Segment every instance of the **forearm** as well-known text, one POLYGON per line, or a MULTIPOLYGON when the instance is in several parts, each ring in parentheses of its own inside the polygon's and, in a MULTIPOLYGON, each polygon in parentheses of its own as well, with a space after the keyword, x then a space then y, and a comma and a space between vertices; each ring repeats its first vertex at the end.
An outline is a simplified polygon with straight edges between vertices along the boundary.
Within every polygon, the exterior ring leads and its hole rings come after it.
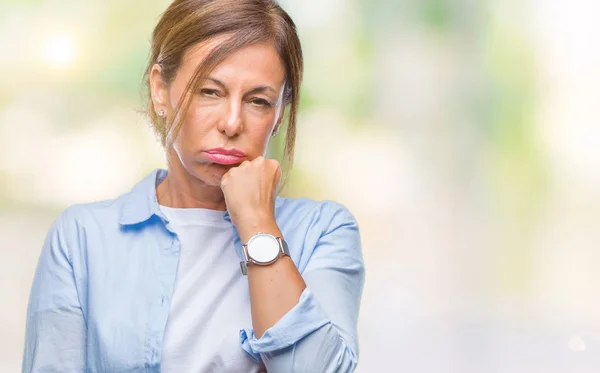
MULTIPOLYGON (((262 266, 250 264, 248 268, 248 278, 251 303, 251 311, 254 331, 257 338, 261 337, 265 331, 274 325, 297 304, 306 285, 303 279, 291 258, 287 256, 282 256, 273 264, 266 266, 262 266)), ((258 224, 240 231, 241 242, 247 242, 251 236, 259 232, 268 233, 282 238, 282 234, 275 222, 268 222, 263 224, 258 224)))
POLYGON ((302 294, 299 303, 272 328, 268 331, 258 340, 253 330, 242 329, 242 348, 252 355, 255 360, 262 360, 269 373, 312 372, 334 372, 341 373, 352 372, 356 367, 358 360, 358 350, 355 337, 344 333, 339 326, 333 323, 326 314, 310 289, 306 288, 302 294))
MULTIPOLYGON (((248 265, 252 314, 254 329, 241 329, 240 340, 243 349, 257 361, 262 360, 270 373, 285 372, 353 372, 358 361, 357 321, 365 274, 357 225, 352 215, 344 208, 334 203, 326 203, 320 211, 322 217, 332 216, 326 230, 317 225, 303 243, 303 247, 289 247, 294 260, 284 257, 269 266, 248 265), (294 255, 305 250, 311 250, 303 257, 294 255), (302 276, 296 268, 296 264, 302 268, 302 276)), ((256 215, 249 219, 237 219, 245 224, 236 224, 241 239, 244 243, 259 231, 281 237, 281 232, 274 219, 263 219, 256 215)), ((294 242, 293 232, 287 235, 294 242)))

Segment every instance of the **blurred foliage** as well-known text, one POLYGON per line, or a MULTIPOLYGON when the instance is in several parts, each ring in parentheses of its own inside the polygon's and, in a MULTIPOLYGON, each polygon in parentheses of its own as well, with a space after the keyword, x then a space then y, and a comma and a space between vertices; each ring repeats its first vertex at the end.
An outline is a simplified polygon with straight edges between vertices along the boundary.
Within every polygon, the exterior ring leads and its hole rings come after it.
POLYGON ((452 12, 454 3, 447 0, 422 0, 417 2, 420 9, 421 17, 425 23, 437 31, 442 33, 451 31, 454 24, 454 21, 452 12))
POLYGON ((484 43, 487 69, 490 75, 488 113, 488 118, 483 123, 488 145, 487 154, 489 158, 486 172, 489 179, 488 185, 492 198, 494 211, 497 216, 495 222, 500 230, 501 238, 498 242, 493 259, 496 272, 498 290, 524 295, 529 293, 533 274, 531 267, 534 259, 531 245, 523 245, 524 241, 531 240, 544 203, 548 186, 546 162, 535 126, 534 109, 536 105, 534 89, 536 85, 533 49, 529 42, 513 30, 493 19, 488 19, 487 38, 484 43))
MULTIPOLYGON (((481 24, 486 35, 484 57, 490 79, 486 99, 477 98, 473 110, 489 109, 472 131, 482 130, 495 149, 491 155, 495 158, 491 184, 504 199, 514 201, 515 211, 527 221, 540 190, 543 186, 543 161, 535 146, 531 125, 532 95, 532 63, 528 47, 518 35, 504 33, 492 22, 481 19, 480 9, 466 2, 451 2, 447 0, 367 1, 362 0, 344 11, 350 17, 335 19, 336 25, 323 24, 314 28, 299 26, 307 60, 307 78, 301 92, 299 133, 302 127, 302 115, 317 108, 329 107, 341 113, 349 129, 373 125, 375 101, 381 94, 377 86, 378 72, 374 67, 381 49, 376 42, 383 34, 407 32, 413 28, 434 31, 449 47, 461 39, 472 39, 464 25, 481 24), (503 164, 519 164, 519 168, 504 169, 503 164)), ((141 79, 148 55, 150 34, 155 21, 168 2, 152 1, 140 6, 139 2, 111 1, 91 4, 90 10, 83 13, 93 27, 81 33, 81 55, 75 69, 63 72, 58 71, 41 86, 43 94, 54 96, 53 104, 39 106, 43 113, 55 118, 55 128, 67 130, 87 125, 92 117, 100 117, 113 107, 143 109, 144 90, 141 79)), ((46 3, 39 1, 13 1, 2 4, 8 9, 15 7, 33 7, 46 3)), ((283 131, 271 145, 271 154, 280 158, 283 150, 283 131)), ((1 91, 0 102, 5 107, 10 104, 11 92, 1 91)), ((77 20, 80 25, 86 25, 86 18, 77 20)), ((295 170, 302 181, 303 170, 295 170)), ((71 2, 63 1, 61 6, 68 6, 71 2)))

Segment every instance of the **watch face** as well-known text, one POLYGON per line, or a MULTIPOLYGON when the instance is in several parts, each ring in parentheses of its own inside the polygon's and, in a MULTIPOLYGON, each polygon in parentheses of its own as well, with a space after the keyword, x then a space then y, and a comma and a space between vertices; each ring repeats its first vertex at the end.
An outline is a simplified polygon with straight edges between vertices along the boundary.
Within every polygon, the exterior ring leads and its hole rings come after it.
POLYGON ((248 256, 257 262, 262 263, 267 263, 272 261, 278 257, 280 249, 279 248, 279 243, 275 237, 269 234, 257 234, 250 239, 247 245, 248 256))

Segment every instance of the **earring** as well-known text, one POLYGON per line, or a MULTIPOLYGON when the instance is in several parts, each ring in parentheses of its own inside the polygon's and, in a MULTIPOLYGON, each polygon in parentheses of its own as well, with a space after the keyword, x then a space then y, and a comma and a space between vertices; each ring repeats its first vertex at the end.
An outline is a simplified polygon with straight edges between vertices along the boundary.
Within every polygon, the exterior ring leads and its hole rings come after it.
POLYGON ((164 117, 165 113, 166 112, 162 109, 160 109, 157 114, 158 114, 159 117, 164 117))
POLYGON ((278 134, 278 130, 276 130, 272 132, 272 137, 274 137, 278 134))

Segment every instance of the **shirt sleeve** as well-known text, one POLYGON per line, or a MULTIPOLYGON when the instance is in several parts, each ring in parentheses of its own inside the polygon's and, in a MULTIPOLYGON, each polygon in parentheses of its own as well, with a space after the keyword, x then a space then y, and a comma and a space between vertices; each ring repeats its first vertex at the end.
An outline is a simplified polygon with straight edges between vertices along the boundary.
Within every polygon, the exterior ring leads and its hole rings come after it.
POLYGON ((298 303, 259 339, 256 338, 252 329, 243 329, 240 334, 242 346, 254 359, 263 361, 269 373, 288 372, 353 372, 358 362, 357 322, 365 275, 358 227, 354 218, 347 209, 336 203, 328 202, 333 216, 329 228, 319 237, 307 266, 302 275, 307 285, 298 303))
POLYGON ((25 344, 22 368, 22 372, 85 372, 86 368, 85 358, 86 344, 86 327, 76 288, 72 262, 65 238, 65 212, 55 222, 47 235, 37 266, 30 295, 27 314, 25 344))

